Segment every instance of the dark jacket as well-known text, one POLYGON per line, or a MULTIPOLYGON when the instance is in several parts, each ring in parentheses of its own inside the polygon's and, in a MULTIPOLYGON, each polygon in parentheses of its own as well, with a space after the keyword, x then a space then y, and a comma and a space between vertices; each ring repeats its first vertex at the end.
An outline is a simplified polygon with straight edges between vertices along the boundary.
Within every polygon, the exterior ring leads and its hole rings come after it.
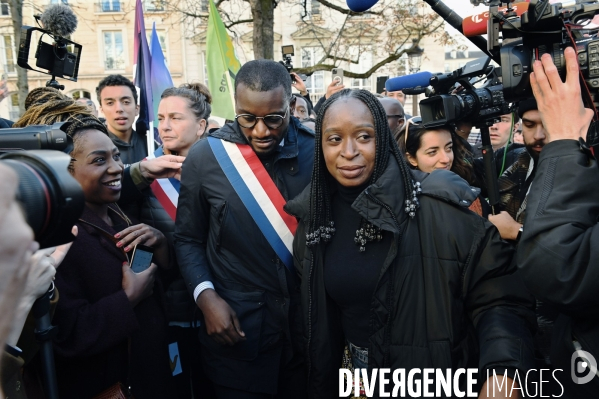
MULTIPOLYGON (((395 159, 391 158, 388 167, 378 180, 359 195, 352 206, 365 219, 394 236, 394 240, 381 270, 371 303, 369 358, 369 368, 427 368, 454 369, 479 364, 479 380, 485 381, 486 369, 494 369, 503 374, 505 369, 518 369, 523 372, 534 365, 531 328, 535 323, 532 298, 527 295, 511 264, 512 248, 500 240, 498 232, 490 223, 467 209, 478 193, 454 173, 438 170, 429 175, 416 171, 415 175, 422 185, 419 208, 413 220, 405 214, 400 171, 395 159)), ((313 251, 305 246, 305 224, 309 211, 309 188, 301 196, 287 205, 286 209, 301 219, 294 241, 294 256, 297 268, 302 277, 302 307, 304 315, 304 333, 309 369, 309 398, 329 398, 338 396, 338 372, 344 341, 337 308, 328 298, 323 281, 323 248, 319 245, 313 251)))
POLYGON ((599 169, 591 154, 583 151, 576 140, 561 140, 547 144, 540 155, 535 178, 527 199, 527 209, 523 232, 518 251, 518 266, 528 289, 542 301, 555 305, 562 312, 555 324, 552 342, 551 360, 554 367, 563 369, 567 395, 573 398, 598 398, 599 378, 595 377, 590 383, 579 385, 572 384, 570 374, 574 350, 572 339, 577 339, 584 350, 590 353, 599 361, 599 298, 597 294, 599 278, 599 227, 597 223, 599 216, 599 169))
MULTIPOLYGON (((90 398, 119 381, 125 384, 129 378, 135 398, 169 397, 169 361, 166 337, 166 320, 159 293, 159 287, 155 287, 154 294, 132 308, 122 286, 122 264, 127 260, 123 253, 97 229, 81 223, 77 223, 79 231, 76 239, 57 271, 55 283, 60 292, 60 298, 53 321, 58 328, 58 334, 54 342, 59 393, 61 398, 90 398)), ((113 235, 118 233, 86 207, 81 218, 113 235)))
POLYGON ((145 158, 148 155, 147 152, 146 135, 141 135, 134 131, 132 133, 130 142, 126 142, 122 140, 115 135, 109 132, 109 136, 117 148, 118 148, 121 155, 121 160, 126 167, 145 158))
MULTIPOLYGON (((210 379, 220 385, 253 392, 276 393, 282 341, 294 342, 298 339, 289 324, 299 319, 299 295, 297 277, 285 267, 266 240, 224 174, 207 140, 200 140, 193 145, 183 165, 182 180, 177 212, 175 235, 175 247, 180 268, 190 294, 203 281, 212 281, 216 291, 236 312, 247 340, 232 347, 219 346, 201 327, 200 340, 203 346, 204 367, 210 379)), ((283 144, 264 166, 286 201, 298 195, 309 183, 313 164, 314 135, 292 116, 283 144)), ((248 144, 236 121, 209 135, 235 143, 248 144)), ((300 327, 296 321, 296 330, 300 327)))

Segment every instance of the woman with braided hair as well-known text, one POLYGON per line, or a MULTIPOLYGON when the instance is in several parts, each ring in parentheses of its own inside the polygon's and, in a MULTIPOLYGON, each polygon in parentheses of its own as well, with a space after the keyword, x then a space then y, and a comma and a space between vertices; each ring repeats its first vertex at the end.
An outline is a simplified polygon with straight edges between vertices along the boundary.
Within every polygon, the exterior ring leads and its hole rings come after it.
POLYGON ((155 284, 154 275, 158 266, 164 267, 170 263, 167 240, 161 232, 147 225, 139 223, 125 215, 116 203, 120 196, 123 166, 118 149, 110 139, 105 126, 94 115, 72 115, 66 131, 73 141, 69 171, 82 187, 85 201, 85 208, 77 224, 78 236, 57 272, 55 282, 60 295, 54 318, 58 333, 55 339, 56 369, 60 398, 91 398, 105 391, 119 389, 119 384, 130 386, 136 398, 169 397, 169 361, 166 334, 167 324, 162 302, 161 287, 155 284), (137 273, 132 272, 129 263, 133 248, 139 244, 152 247, 154 251, 153 263, 147 270, 137 273), (124 243, 123 232, 127 232, 131 239, 124 243))
POLYGON ((534 323, 533 303, 520 282, 513 276, 512 251, 509 245, 503 244, 495 228, 487 221, 466 209, 476 197, 465 181, 445 169, 427 174, 409 168, 388 126, 385 111, 375 96, 364 90, 343 90, 327 99, 319 113, 316 128, 315 158, 311 184, 301 195, 287 204, 285 209, 299 219, 293 247, 296 268, 302 279, 302 301, 310 399, 339 397, 339 371, 344 347, 348 346, 353 368, 376 368, 405 369, 405 376, 412 369, 435 368, 445 370, 479 365, 479 381, 484 382, 487 369, 507 376, 509 387, 513 371, 525 372, 533 363, 531 327, 534 323))

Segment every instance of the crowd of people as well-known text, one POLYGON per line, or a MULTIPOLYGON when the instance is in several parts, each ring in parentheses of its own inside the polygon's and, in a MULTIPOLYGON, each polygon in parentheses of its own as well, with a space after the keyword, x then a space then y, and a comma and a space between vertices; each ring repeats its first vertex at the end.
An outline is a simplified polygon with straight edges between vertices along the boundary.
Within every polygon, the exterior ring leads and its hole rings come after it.
MULTIPOLYGON (((52 322, 58 329, 53 344, 59 398, 194 398, 243 399, 340 397, 340 370, 478 369, 478 398, 534 397, 542 383, 542 395, 570 398, 599 398, 599 375, 581 384, 570 373, 575 353, 585 353, 591 374, 596 372, 593 355, 599 356, 599 324, 596 314, 598 273, 596 226, 599 209, 599 169, 584 140, 592 115, 582 105, 575 52, 565 51, 569 74, 563 83, 548 55, 535 62, 531 82, 535 96, 518 103, 513 113, 501 116, 489 130, 497 167, 496 176, 486 176, 479 153, 480 139, 466 120, 431 129, 404 112, 405 96, 401 92, 374 94, 332 82, 315 106, 301 78, 274 61, 254 60, 242 66, 235 78, 235 119, 221 127, 211 116, 211 94, 203 84, 189 83, 163 91, 158 109, 160 147, 148 155, 144 129, 134 127, 139 108, 136 89, 125 76, 111 75, 99 82, 96 92, 104 120, 98 119, 92 100, 74 100, 49 87, 30 91, 25 112, 14 127, 65 122, 62 128, 71 139, 69 173, 82 187, 86 207, 73 229, 73 243, 39 251, 16 200, 17 175, 1 163, 0 254, 4 266, 0 271, 0 342, 6 343, 0 369, 3 394, 9 398, 44 398, 44 364, 31 328, 33 302, 52 285, 52 322), (138 246, 154 253, 148 269, 136 273, 129 267, 138 246), (487 202, 486 182, 497 177, 501 203, 492 209, 487 202)), ((355 387, 355 396, 365 395, 367 372, 355 387)))

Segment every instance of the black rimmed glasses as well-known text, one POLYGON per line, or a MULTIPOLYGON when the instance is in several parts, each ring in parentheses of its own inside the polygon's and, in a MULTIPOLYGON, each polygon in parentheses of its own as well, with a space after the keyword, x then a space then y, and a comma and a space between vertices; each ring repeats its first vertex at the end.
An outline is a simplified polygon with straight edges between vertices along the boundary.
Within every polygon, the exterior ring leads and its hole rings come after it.
POLYGON ((236 119, 239 125, 244 128, 253 128, 256 124, 259 119, 262 119, 264 123, 268 128, 272 129, 276 129, 280 127, 283 123, 289 112, 289 108, 288 106, 283 116, 274 114, 263 116, 265 117, 258 117, 254 115, 250 114, 240 114, 235 116, 236 119))

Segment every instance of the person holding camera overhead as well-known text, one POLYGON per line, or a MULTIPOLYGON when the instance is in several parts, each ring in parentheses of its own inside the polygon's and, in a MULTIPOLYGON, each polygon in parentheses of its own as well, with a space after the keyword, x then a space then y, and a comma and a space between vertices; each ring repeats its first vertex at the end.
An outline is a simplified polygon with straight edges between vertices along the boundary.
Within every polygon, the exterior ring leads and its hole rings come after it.
POLYGON ((545 144, 535 166, 536 174, 527 197, 526 214, 517 253, 518 265, 525 284, 532 294, 548 305, 555 307, 560 313, 553 327, 550 358, 553 366, 564 370, 560 381, 564 384, 565 394, 572 398, 598 398, 599 378, 596 367, 599 359, 599 252, 599 168, 585 141, 594 112, 584 107, 582 100, 576 51, 569 47, 564 52, 567 74, 565 82, 562 81, 551 57, 546 54, 533 63, 533 72, 530 77, 533 92, 545 131, 545 144))

